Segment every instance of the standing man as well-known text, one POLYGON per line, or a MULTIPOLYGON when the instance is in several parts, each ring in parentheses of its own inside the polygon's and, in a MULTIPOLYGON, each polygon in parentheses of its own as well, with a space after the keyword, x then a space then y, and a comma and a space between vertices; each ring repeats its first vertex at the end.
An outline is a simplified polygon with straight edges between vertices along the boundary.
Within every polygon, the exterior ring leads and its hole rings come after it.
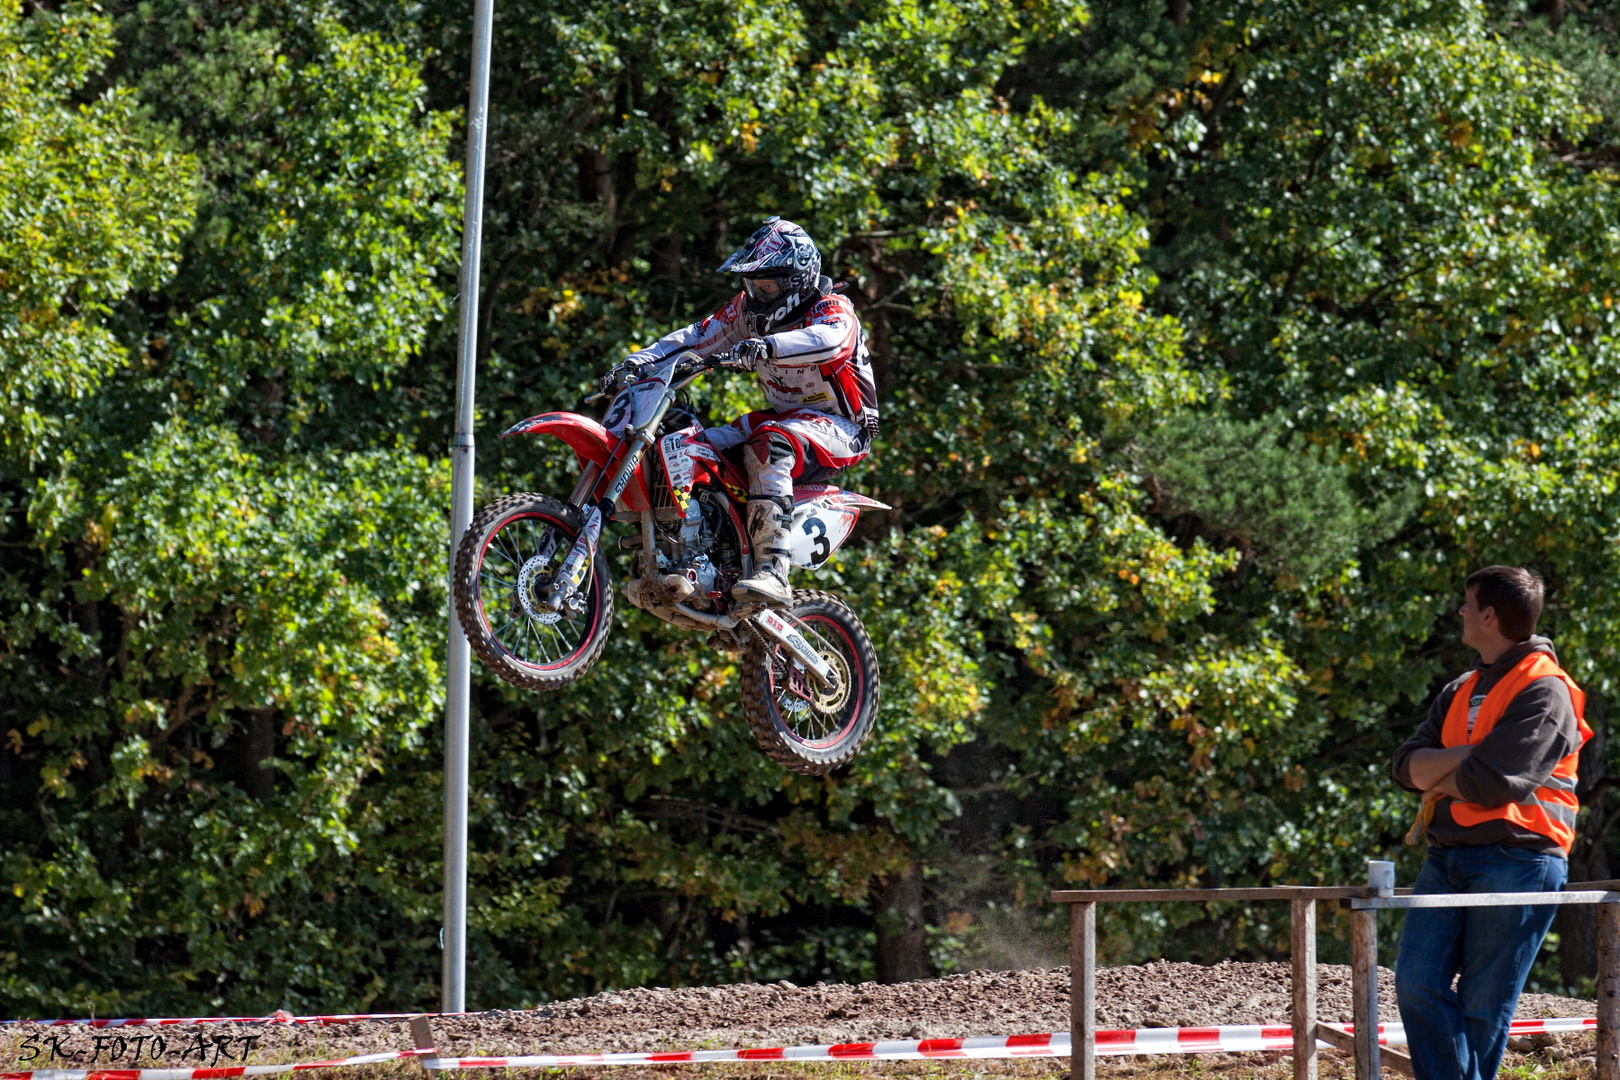
MULTIPOLYGON (((1543 604, 1543 583, 1534 571, 1491 565, 1466 578, 1461 640, 1479 654, 1471 670, 1450 682, 1435 700, 1420 731, 1396 751, 1392 771, 1396 782, 1424 799, 1430 854, 1414 886, 1414 893, 1549 892, 1563 888, 1579 805, 1575 795, 1577 755, 1592 732, 1584 720, 1584 693, 1558 665, 1551 641, 1534 633, 1543 604)), ((1552 905, 1408 910, 1396 970, 1398 1002, 1418 1080, 1493 1080, 1504 1049, 1517 999, 1556 910, 1552 905)))

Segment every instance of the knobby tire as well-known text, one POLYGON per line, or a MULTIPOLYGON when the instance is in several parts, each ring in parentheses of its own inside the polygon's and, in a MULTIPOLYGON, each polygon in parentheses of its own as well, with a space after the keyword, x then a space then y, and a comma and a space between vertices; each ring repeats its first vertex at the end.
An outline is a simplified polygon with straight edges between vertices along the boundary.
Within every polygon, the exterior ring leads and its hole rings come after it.
MULTIPOLYGON (((566 632, 553 629, 564 620, 547 624, 530 618, 519 630, 530 629, 545 662, 539 663, 510 649, 513 621, 526 618, 516 604, 515 584, 511 596, 485 594, 485 585, 506 571, 486 568, 486 564, 521 568, 524 550, 502 540, 503 530, 526 531, 531 537, 552 530, 567 542, 555 559, 558 564, 583 527, 580 512, 558 500, 532 492, 509 495, 488 504, 476 515, 459 544, 452 584, 458 618, 473 650, 488 669, 508 683, 528 690, 547 691, 563 688, 583 676, 601 656, 613 623, 614 600, 605 557, 599 548, 582 588, 587 598, 583 632, 577 641, 568 645, 566 632), (559 656, 553 659, 545 650, 544 638, 550 634, 559 656), (509 639, 506 645, 491 624, 492 614, 509 639)), ((570 629, 576 620, 567 620, 570 629)))
POLYGON ((741 667, 741 698, 750 728, 762 751, 788 770, 807 775, 826 775, 853 759, 871 733, 876 716, 880 686, 877 658, 871 641, 855 613, 836 596, 815 590, 795 590, 790 614, 845 655, 843 661, 854 681, 849 689, 855 700, 847 701, 834 722, 837 728, 829 738, 806 739, 796 728, 796 720, 785 717, 777 699, 783 688, 773 682, 773 660, 787 652, 775 640, 754 629, 746 646, 741 667))

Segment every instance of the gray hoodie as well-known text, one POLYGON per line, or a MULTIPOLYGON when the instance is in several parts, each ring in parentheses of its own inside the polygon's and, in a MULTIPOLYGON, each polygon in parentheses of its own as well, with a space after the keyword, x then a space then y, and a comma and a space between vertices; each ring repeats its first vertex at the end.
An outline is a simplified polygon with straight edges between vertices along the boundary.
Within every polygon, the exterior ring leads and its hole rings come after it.
MULTIPOLYGON (((1558 678, 1546 677, 1531 681, 1508 705, 1494 727, 1455 771, 1455 784, 1467 801, 1491 808, 1525 800, 1550 777, 1558 762, 1581 747, 1581 737, 1568 688, 1558 678)), ((1418 749, 1443 749, 1442 728, 1454 695, 1473 671, 1481 673, 1470 699, 1479 700, 1522 659, 1533 652, 1545 652, 1557 660, 1551 641, 1534 635, 1487 666, 1477 659, 1471 671, 1454 679, 1438 694, 1417 734, 1397 748, 1392 763, 1392 776, 1401 787, 1417 793, 1410 776, 1410 758, 1418 749)), ((1432 846, 1447 847, 1504 844, 1563 854, 1555 840, 1499 819, 1469 827, 1461 826, 1451 817, 1449 797, 1438 801, 1427 835, 1432 846)))

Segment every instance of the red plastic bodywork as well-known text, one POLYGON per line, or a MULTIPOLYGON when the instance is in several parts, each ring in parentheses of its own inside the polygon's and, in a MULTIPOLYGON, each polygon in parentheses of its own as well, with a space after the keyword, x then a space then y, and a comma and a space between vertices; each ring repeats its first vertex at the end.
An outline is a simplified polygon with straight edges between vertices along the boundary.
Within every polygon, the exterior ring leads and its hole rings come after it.
MULTIPOLYGON (((604 492, 614 468, 628 448, 591 417, 566 412, 552 412, 531 417, 509 428, 502 437, 515 434, 539 434, 556 436, 573 450, 582 467, 588 462, 602 466, 602 477, 592 496, 599 499, 604 492)), ((739 503, 746 503, 746 476, 722 455, 717 462, 698 457, 693 461, 695 486, 715 486, 734 495, 728 506, 736 533, 746 554, 750 546, 743 514, 739 510, 739 503)), ((839 492, 845 498, 844 508, 858 514, 863 507, 888 509, 887 505, 851 492, 843 492, 834 485, 795 485, 794 492, 795 503, 839 492)), ((650 508, 647 479, 648 457, 644 455, 619 501, 623 508, 637 512, 650 508)))
MULTIPOLYGON (((565 412, 552 412, 529 418, 503 432, 502 437, 517 434, 538 434, 556 436, 574 451, 582 468, 587 461, 602 466, 602 478, 592 497, 602 496, 617 464, 629 449, 599 423, 587 416, 565 412)), ((650 508, 646 475, 647 459, 643 456, 620 500, 625 509, 638 512, 650 508)))
POLYGON ((746 501, 747 479, 728 459, 722 457, 718 463, 700 459, 694 460, 694 485, 715 487, 725 491, 746 501))

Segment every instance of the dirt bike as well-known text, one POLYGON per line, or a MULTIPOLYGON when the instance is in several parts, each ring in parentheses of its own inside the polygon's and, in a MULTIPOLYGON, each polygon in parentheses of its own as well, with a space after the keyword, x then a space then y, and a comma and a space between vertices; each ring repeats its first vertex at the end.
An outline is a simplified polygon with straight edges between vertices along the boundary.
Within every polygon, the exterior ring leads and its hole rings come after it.
MULTIPOLYGON (((680 391, 710 370, 738 367, 730 355, 705 359, 688 350, 633 372, 616 368, 598 398, 611 398, 603 423, 577 413, 550 412, 522 421, 502 434, 554 435, 572 449, 583 472, 566 502, 536 493, 515 493, 488 504, 475 516, 458 549, 452 585, 459 618, 474 651, 492 672, 513 685, 535 690, 556 690, 582 677, 601 655, 613 622, 614 599, 600 537, 608 520, 639 524, 618 546, 637 553, 638 574, 624 588, 630 603, 683 629, 709 633, 711 644, 740 654, 741 696, 747 721, 762 751, 791 771, 825 775, 853 758, 871 731, 879 698, 879 671, 873 646, 858 617, 842 600, 822 591, 795 590, 790 608, 778 609, 732 599, 731 586, 754 571, 746 519, 747 482, 741 467, 713 447, 680 391)), ((821 567, 850 535, 863 508, 889 509, 880 502, 825 484, 794 487, 792 563, 812 570, 821 567)))

